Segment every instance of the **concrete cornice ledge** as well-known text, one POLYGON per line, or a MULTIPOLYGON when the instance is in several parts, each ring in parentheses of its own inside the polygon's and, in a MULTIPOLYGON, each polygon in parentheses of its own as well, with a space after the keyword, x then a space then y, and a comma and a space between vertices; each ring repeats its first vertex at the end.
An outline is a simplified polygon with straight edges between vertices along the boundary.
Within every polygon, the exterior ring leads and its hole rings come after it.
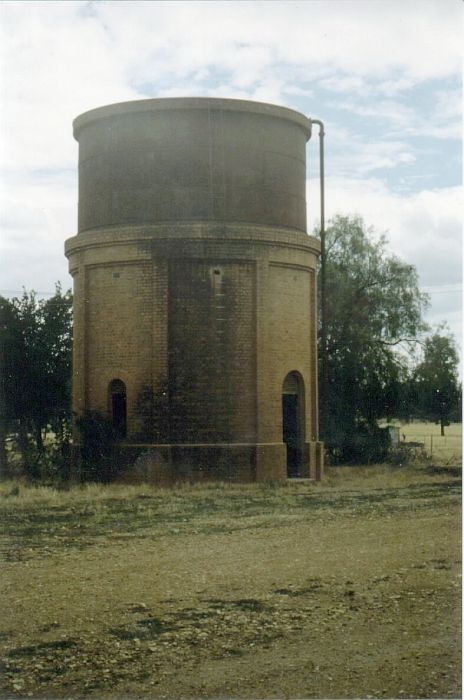
POLYGON ((205 240, 223 242, 249 242, 267 245, 275 245, 302 249, 317 255, 320 255, 320 240, 303 232, 286 228, 268 226, 209 222, 177 222, 171 224, 135 225, 104 227, 83 232, 65 241, 65 253, 67 257, 81 249, 92 247, 105 247, 109 245, 123 245, 131 242, 173 240, 185 241, 192 240, 205 240))

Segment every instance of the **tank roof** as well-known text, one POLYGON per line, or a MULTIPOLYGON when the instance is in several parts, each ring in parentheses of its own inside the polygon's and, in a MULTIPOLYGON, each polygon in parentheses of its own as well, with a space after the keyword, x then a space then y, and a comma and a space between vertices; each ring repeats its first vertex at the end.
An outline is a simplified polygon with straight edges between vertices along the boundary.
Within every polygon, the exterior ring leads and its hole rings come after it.
POLYGON ((293 109, 272 104, 238 99, 202 97, 176 97, 174 98, 160 98, 139 100, 116 103, 99 107, 83 113, 73 121, 73 135, 77 140, 79 133, 83 127, 98 120, 104 119, 115 116, 146 112, 173 110, 223 110, 263 115, 290 121, 298 125, 305 131, 307 140, 311 135, 311 120, 303 114, 293 109))

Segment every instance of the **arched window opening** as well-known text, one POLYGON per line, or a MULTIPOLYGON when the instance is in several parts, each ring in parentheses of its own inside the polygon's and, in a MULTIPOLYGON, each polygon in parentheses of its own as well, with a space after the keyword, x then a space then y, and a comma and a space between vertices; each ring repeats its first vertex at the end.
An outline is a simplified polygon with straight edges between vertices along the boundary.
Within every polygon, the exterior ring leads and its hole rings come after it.
POLYGON ((296 372, 290 372, 286 377, 283 383, 282 394, 282 411, 283 441, 287 447, 287 474, 289 478, 295 478, 300 476, 300 469, 302 465, 302 458, 304 438, 304 400, 303 381, 300 375, 296 372))
POLYGON ((110 382, 109 389, 109 398, 112 424, 116 435, 118 438, 122 438, 126 437, 127 429, 127 410, 126 387, 123 381, 118 379, 115 379, 110 382))

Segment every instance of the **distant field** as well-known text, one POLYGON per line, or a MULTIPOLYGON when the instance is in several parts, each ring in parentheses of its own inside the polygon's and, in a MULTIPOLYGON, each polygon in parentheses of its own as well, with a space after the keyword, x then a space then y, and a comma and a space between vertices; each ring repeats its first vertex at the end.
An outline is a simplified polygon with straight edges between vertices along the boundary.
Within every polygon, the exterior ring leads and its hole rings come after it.
POLYGON ((445 436, 440 436, 440 425, 428 422, 419 422, 403 423, 396 421, 392 421, 390 425, 396 425, 400 427, 400 440, 410 441, 422 443, 427 454, 438 460, 453 463, 460 463, 462 459, 462 423, 453 423, 445 428, 445 436))
POLYGON ((0 552, 3 564, 0 585, 0 698, 226 698, 461 698, 460 654, 461 532, 460 524, 461 468, 426 464, 399 468, 383 466, 330 468, 324 483, 293 482, 273 484, 183 486, 169 490, 147 486, 86 486, 63 491, 0 482, 0 552))

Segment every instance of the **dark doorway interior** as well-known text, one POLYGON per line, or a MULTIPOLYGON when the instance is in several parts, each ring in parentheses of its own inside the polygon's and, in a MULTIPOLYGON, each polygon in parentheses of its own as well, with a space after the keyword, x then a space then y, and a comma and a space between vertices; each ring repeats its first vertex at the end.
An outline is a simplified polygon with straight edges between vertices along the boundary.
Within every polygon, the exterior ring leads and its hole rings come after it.
POLYGON ((286 444, 287 448, 287 474, 289 478, 294 478, 299 476, 300 457, 299 440, 299 398, 297 394, 282 394, 282 400, 283 422, 283 440, 286 444))
POLYGON ((118 438, 122 438, 126 437, 127 429, 127 405, 125 384, 120 380, 113 380, 110 385, 111 416, 113 428, 115 433, 118 438))

